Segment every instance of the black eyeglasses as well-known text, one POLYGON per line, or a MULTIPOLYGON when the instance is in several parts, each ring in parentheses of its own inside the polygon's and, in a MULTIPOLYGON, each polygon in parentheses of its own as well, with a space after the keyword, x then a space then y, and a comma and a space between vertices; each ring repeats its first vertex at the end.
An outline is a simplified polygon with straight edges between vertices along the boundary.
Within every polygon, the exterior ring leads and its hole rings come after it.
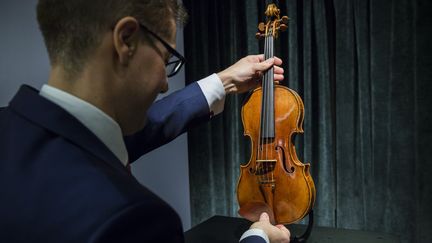
POLYGON ((165 62, 167 77, 171 77, 177 74, 180 70, 184 63, 185 63, 186 59, 159 36, 150 30, 145 26, 143 24, 139 23, 140 27, 142 28, 149 33, 163 44, 168 51, 170 52, 171 56, 170 60, 166 63, 165 62))

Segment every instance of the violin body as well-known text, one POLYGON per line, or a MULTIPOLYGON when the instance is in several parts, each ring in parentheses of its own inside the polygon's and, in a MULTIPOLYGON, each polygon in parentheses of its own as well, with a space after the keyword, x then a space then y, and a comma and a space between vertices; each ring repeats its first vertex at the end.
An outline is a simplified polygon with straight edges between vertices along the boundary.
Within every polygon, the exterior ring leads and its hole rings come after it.
POLYGON ((268 212, 272 223, 289 224, 298 221, 308 214, 314 204, 316 191, 309 169, 310 165, 301 163, 297 157, 294 142, 294 136, 298 133, 303 133, 302 127, 304 115, 304 106, 302 100, 295 91, 280 85, 274 85, 274 135, 263 139, 260 121, 262 112, 263 88, 259 87, 252 92, 242 107, 242 120, 244 128, 244 135, 251 138, 252 153, 249 162, 245 165, 241 165, 237 189, 237 194, 240 215, 251 221, 257 221, 262 212, 268 212))

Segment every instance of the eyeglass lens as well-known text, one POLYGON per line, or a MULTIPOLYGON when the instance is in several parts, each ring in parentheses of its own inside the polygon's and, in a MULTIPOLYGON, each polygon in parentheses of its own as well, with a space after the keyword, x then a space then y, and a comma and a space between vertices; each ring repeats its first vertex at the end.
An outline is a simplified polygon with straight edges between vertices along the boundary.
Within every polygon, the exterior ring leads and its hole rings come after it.
POLYGON ((166 73, 168 77, 175 75, 180 69, 182 65, 181 64, 181 60, 178 60, 180 59, 173 57, 166 65, 166 73))

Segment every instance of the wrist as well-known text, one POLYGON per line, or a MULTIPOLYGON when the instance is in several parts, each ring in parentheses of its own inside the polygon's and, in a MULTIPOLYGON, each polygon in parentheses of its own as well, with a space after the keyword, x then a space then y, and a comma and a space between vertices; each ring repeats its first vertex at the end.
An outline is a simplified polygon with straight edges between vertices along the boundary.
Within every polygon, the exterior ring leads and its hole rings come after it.
POLYGON ((234 86, 232 77, 227 69, 222 71, 218 73, 217 74, 217 75, 221 81, 224 88, 226 94, 229 94, 233 92, 233 88, 234 86))
POLYGON ((224 88, 220 79, 217 74, 213 74, 211 75, 198 81, 197 82, 207 102, 211 114, 216 115, 222 112, 224 108, 225 98, 226 94, 224 88))

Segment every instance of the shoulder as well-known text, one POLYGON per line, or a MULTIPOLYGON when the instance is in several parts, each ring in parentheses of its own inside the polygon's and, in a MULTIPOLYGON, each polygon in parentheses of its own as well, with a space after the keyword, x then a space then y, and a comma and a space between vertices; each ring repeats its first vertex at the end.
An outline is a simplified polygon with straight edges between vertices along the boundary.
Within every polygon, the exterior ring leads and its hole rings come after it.
POLYGON ((95 232, 90 241, 95 243, 104 242, 141 242, 145 241, 152 242, 183 242, 183 232, 180 219, 174 211, 157 202, 145 201, 147 202, 139 202, 128 206, 111 215, 95 232))

